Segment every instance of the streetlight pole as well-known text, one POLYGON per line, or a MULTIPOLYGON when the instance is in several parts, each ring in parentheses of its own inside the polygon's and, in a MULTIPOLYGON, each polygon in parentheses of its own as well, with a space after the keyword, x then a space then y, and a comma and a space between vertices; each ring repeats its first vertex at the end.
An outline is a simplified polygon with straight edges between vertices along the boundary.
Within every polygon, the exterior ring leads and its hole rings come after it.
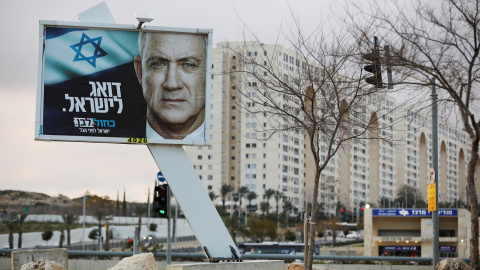
POLYGON ((85 250, 85 224, 86 202, 86 196, 89 196, 90 194, 88 190, 84 193, 83 200, 83 228, 82 245, 82 250, 85 250))

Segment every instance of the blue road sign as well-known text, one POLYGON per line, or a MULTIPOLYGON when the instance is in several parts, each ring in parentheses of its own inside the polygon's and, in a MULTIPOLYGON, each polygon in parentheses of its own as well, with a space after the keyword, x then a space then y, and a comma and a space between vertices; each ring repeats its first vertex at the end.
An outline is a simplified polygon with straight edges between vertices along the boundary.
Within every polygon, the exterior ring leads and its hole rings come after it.
POLYGON ((157 175, 157 179, 161 182, 165 182, 165 180, 166 180, 161 171, 159 171, 157 175))
MULTIPOLYGON (((429 212, 428 209, 373 209, 372 212, 372 216, 377 216, 400 217, 431 217, 433 212, 429 212)), ((439 216, 450 217, 454 217, 458 216, 458 212, 457 209, 439 209, 439 216)))

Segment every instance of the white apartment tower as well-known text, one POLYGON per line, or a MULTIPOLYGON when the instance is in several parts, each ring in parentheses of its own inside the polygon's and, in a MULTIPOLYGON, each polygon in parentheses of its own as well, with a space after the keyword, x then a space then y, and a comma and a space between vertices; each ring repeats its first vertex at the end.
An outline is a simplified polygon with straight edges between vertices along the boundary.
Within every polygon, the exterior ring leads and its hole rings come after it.
MULTIPOLYGON (((245 86, 262 88, 253 78, 237 72, 243 68, 238 56, 228 48, 235 48, 236 53, 240 52, 249 57, 268 57, 274 65, 274 70, 284 76, 300 67, 294 52, 277 45, 266 45, 254 42, 230 42, 219 44, 213 51, 211 97, 210 120, 210 147, 186 147, 187 152, 207 191, 214 191, 218 196, 221 184, 228 184, 236 190, 243 185, 259 196, 251 203, 256 205, 265 200, 265 189, 281 190, 285 195, 279 202, 281 210, 284 201, 289 200, 294 208, 292 214, 304 210, 305 200, 312 201, 314 171, 309 147, 301 130, 275 134, 266 140, 267 134, 260 130, 269 128, 270 123, 265 115, 247 110, 251 106, 260 106, 242 99, 235 91, 245 86)), ((348 142, 331 160, 321 175, 318 201, 324 204, 324 214, 336 215, 338 202, 347 207, 346 211, 358 212, 359 207, 368 203, 381 207, 389 207, 400 187, 406 184, 419 189, 421 196, 426 200, 426 177, 428 169, 432 167, 431 130, 431 119, 428 113, 414 108, 398 108, 393 98, 383 94, 366 97, 363 113, 384 139, 356 139, 348 142)), ((464 131, 440 121, 439 126, 439 200, 447 202, 466 201, 465 187, 466 165, 468 161, 470 140, 464 131)), ((326 157, 326 146, 321 143, 321 161, 326 157)), ((270 211, 274 211, 276 199, 270 198, 270 211)), ((247 201, 243 199, 242 206, 248 205, 247 201)), ((374 137, 367 133, 363 138, 374 137)), ((220 198, 214 202, 220 206, 220 198)), ((255 95, 261 92, 246 93, 255 95)), ((480 168, 475 171, 480 175, 480 168)))
MULTIPOLYGON (((304 199, 304 139, 301 132, 295 131, 275 134, 266 141, 267 134, 261 130, 269 128, 269 122, 266 114, 249 111, 242 107, 258 106, 258 104, 242 101, 242 96, 237 94, 237 90, 245 86, 256 86, 257 82, 250 77, 236 72, 242 68, 238 55, 232 53, 226 46, 235 47, 236 52, 243 51, 246 55, 254 57, 268 56, 277 59, 279 72, 291 69, 296 65, 289 60, 284 61, 284 55, 294 55, 278 46, 249 43, 246 47, 243 42, 218 44, 218 48, 213 49, 211 99, 210 118, 210 147, 190 147, 186 148, 188 154, 207 191, 214 191, 218 196, 221 185, 227 184, 233 187, 235 192, 242 186, 246 186, 249 190, 257 193, 257 199, 252 202, 252 206, 266 200, 264 191, 271 189, 283 192, 283 197, 279 201, 279 210, 283 209, 283 202, 288 201, 292 204, 291 215, 303 211, 304 199)), ((275 211, 276 207, 276 200, 272 197, 270 201, 270 212, 275 211)), ((247 201, 243 199, 242 206, 248 205, 247 201)), ((214 202, 220 205, 220 198, 214 202)), ((261 92, 252 92, 252 96, 261 92)), ((256 212, 260 212, 259 206, 256 212)))

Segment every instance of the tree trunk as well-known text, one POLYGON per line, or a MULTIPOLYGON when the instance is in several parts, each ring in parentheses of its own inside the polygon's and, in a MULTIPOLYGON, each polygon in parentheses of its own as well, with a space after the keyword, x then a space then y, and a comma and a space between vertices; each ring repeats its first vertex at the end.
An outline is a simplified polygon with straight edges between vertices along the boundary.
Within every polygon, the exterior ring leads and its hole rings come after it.
POLYGON ((9 248, 12 249, 14 248, 14 239, 12 231, 11 233, 10 231, 8 239, 9 243, 9 248))
POLYGON ((65 240, 65 237, 64 232, 62 229, 59 239, 59 248, 63 248, 63 244, 65 240))
POLYGON ((71 241, 70 228, 65 229, 67 230, 67 245, 70 246, 71 245, 71 241))
POLYGON ((109 230, 109 226, 107 226, 106 229, 106 236, 105 247, 105 251, 109 251, 109 243, 110 237, 109 230))
POLYGON ((469 197, 470 208, 471 214, 471 233, 470 246, 471 248, 470 253, 471 265, 471 269, 480 270, 479 259, 479 247, 478 249, 479 242, 478 237, 472 237, 479 234, 479 216, 478 212, 479 210, 475 185, 475 169, 478 161, 479 141, 476 137, 472 143, 472 147, 470 156, 470 160, 468 164, 467 186, 469 197))
MULTIPOLYGON (((138 223, 138 234, 140 238, 141 232, 141 227, 142 223, 141 220, 141 216, 139 216, 138 223)), ((170 209, 167 210, 170 211, 170 209)))
POLYGON ((22 248, 22 235, 23 233, 21 229, 20 229, 18 233, 18 242, 17 246, 19 250, 20 249, 22 248))
POLYGON ((307 267, 308 270, 312 270, 313 258, 315 246, 315 232, 317 217, 317 209, 318 205, 317 201, 318 197, 319 180, 320 176, 319 160, 315 158, 315 166, 316 170, 314 182, 313 198, 312 202, 311 217, 310 236, 310 243, 308 248, 307 267))
MULTIPOLYGON (((99 244, 101 240, 102 242, 102 226, 100 222, 98 225, 98 236, 99 244)), ((101 251, 100 249, 99 251, 101 251)))

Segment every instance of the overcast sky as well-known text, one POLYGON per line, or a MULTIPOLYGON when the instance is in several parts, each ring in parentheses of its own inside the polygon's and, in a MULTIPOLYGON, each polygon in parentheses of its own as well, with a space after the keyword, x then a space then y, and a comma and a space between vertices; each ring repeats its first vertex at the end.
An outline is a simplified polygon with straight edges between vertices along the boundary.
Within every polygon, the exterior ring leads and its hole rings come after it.
MULTIPOLYGON (((9 189, 40 192, 55 196, 61 193, 71 198, 81 196, 87 190, 100 196, 107 195, 115 199, 119 190, 121 199, 125 188, 128 201, 146 201, 148 188, 153 186, 158 169, 146 146, 132 145, 62 142, 44 142, 34 141, 35 109, 36 105, 39 20, 73 21, 78 22, 78 14, 102 2, 98 0, 84 0, 80 1, 64 0, 0 0, 1 49, 0 82, 0 190, 9 189)), ((266 44, 275 42, 280 27, 285 27, 291 20, 290 10, 300 18, 304 27, 313 29, 328 18, 330 1, 324 0, 299 0, 293 1, 271 0, 246 0, 236 1, 226 0, 204 1, 199 0, 177 1, 154 0, 150 1, 112 0, 106 2, 116 22, 120 24, 135 24, 134 11, 151 13, 154 20, 150 25, 161 26, 199 28, 213 28, 214 42, 240 40, 246 25, 250 29, 266 44)))

